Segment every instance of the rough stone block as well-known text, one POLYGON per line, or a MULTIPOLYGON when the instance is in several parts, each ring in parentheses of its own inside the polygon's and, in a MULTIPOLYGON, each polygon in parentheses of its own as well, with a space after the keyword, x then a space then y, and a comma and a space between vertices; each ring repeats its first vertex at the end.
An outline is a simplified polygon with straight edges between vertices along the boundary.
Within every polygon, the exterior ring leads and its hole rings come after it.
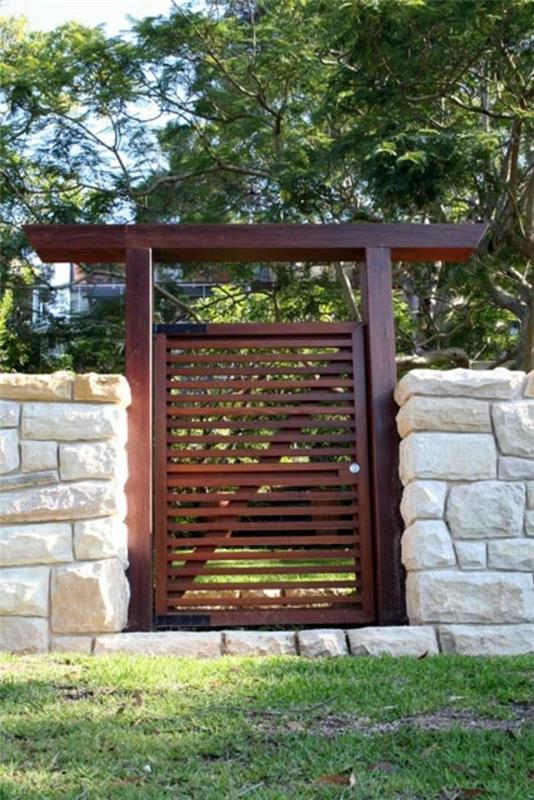
POLYGON ((12 566, 32 564, 40 564, 73 561, 71 524, 66 523, 35 523, 26 525, 0 526, 0 566, 12 566))
POLYGON ((439 631, 442 651, 446 653, 455 653, 463 655, 478 656, 522 655, 534 653, 534 625, 519 624, 517 625, 441 625, 439 631))
POLYGON ((488 402, 464 398, 453 398, 412 396, 401 409, 397 416, 397 425, 399 433, 402 437, 406 437, 409 433, 416 431, 482 432, 491 432, 490 407, 488 402))
POLYGON ((402 562, 407 570, 432 569, 447 567, 456 565, 455 555, 450 536, 446 524, 440 520, 426 520, 415 522, 406 529, 402 537, 402 562))
POLYGON ((124 517, 125 506, 124 493, 113 484, 108 482, 86 481, 72 484, 60 484, 50 487, 42 487, 10 492, 0 493, 0 522, 15 522, 75 519, 115 514, 124 517))
POLYGON ((296 655, 296 635, 291 632, 281 632, 233 631, 225 631, 223 635, 223 652, 228 655, 236 655, 245 656, 249 655, 260 656, 291 655, 296 655))
POLYGON ((95 655, 122 653, 136 655, 169 655, 181 657, 206 658, 219 658, 222 653, 222 636, 220 632, 197 632, 171 631, 173 632, 129 633, 123 633, 108 635, 103 635, 96 637, 94 651, 95 655))
POLYGON ((526 574, 490 572, 430 571, 428 572, 410 572, 407 577, 407 604, 409 620, 413 624, 436 623, 478 623, 482 624, 527 622, 534 621, 534 589, 531 576, 526 574))
POLYGON ((318 630, 303 630, 298 633, 298 648, 301 656, 310 657, 333 657, 347 655, 348 653, 346 635, 344 631, 336 629, 322 629, 318 630))
POLYGON ((126 565, 128 556, 127 545, 127 526, 117 515, 95 519, 85 520, 76 522, 74 526, 74 547, 77 560, 93 560, 116 557, 126 565))
POLYGON ((493 409, 493 419, 495 427, 495 433, 500 450, 505 455, 521 457, 534 457, 534 401, 525 401, 518 403, 512 403, 494 404, 493 409))
POLYGON ((0 430, 0 474, 5 474, 18 469, 20 463, 19 448, 19 439, 17 429, 5 428, 0 430))
POLYGON ((0 569, 0 616, 43 617, 48 616, 48 608, 49 568, 37 566, 35 567, 0 569))
POLYGON ((469 397, 483 399, 497 399, 508 400, 519 394, 525 378, 524 372, 503 369, 487 370, 472 370, 459 368, 441 371, 426 369, 418 369, 410 371, 399 382, 396 388, 395 399, 399 405, 403 405, 411 395, 420 395, 450 397, 469 397))
POLYGON ((438 647, 435 633, 432 627, 428 626, 415 627, 411 626, 389 627, 371 627, 352 630, 348 631, 349 646, 352 654, 356 656, 366 655, 373 656, 410 656, 419 657, 425 654, 438 654, 438 647))
POLYGON ((534 539, 522 539, 517 539, 489 542, 488 547, 488 567, 496 569, 519 571, 534 572, 534 539))
POLYGON ((453 486, 450 491, 446 509, 446 518, 452 534, 455 538, 474 539, 516 537, 522 534, 525 503, 525 488, 523 484, 494 481, 484 481, 471 484, 453 486))
POLYGON ((90 655, 92 651, 93 641, 93 637, 89 636, 52 636, 50 651, 60 653, 68 653, 90 655))
POLYGON ((53 633, 90 633, 120 631, 126 626, 129 595, 129 585, 124 573, 123 565, 117 558, 99 561, 77 562, 70 565, 53 569, 51 587, 51 621, 53 633))
POLYGON ((0 400, 0 427, 5 428, 17 427, 19 422, 20 410, 20 406, 15 402, 0 400))
POLYGON ((116 482, 124 483, 126 479, 126 452, 125 447, 112 440, 100 442, 87 442, 71 444, 60 444, 59 449, 60 473, 62 480, 97 479, 102 479, 114 477, 116 482))
POLYGON ((32 487, 45 486, 59 483, 59 477, 57 471, 53 470, 47 470, 33 473, 17 473, 12 475, 4 476, 0 484, 0 492, 4 492, 32 487))
POLYGON ((20 617, 0 617, 0 652, 5 652, 21 654, 33 654, 47 652, 49 643, 48 620, 42 618, 20 617))
POLYGON ((529 482, 527 485, 527 509, 534 509, 534 482, 529 482))
POLYGON ((526 536, 530 537, 534 537, 534 511, 527 511, 525 514, 525 532, 526 536))
POLYGON ((531 398, 534 397, 534 371, 531 371, 527 377, 527 383, 526 383, 524 395, 531 398))
POLYGON ((438 481, 416 480, 408 484, 404 489, 401 504, 401 514, 406 525, 409 525, 417 519, 439 519, 443 517, 447 487, 447 483, 438 481))
POLYGON ((414 479, 465 480, 490 479, 496 477, 497 456, 493 436, 486 434, 477 434, 439 433, 413 433, 402 441, 400 448, 400 469, 401 479, 405 484, 414 479))
POLYGON ((103 439, 118 436, 124 441, 126 428, 126 416, 124 410, 118 406, 113 404, 53 403, 28 403, 23 406, 22 419, 22 436, 27 439, 56 439, 60 441, 87 440, 103 439))
POLYGON ((21 445, 22 467, 22 472, 36 472, 46 470, 57 470, 58 466, 58 444, 54 441, 30 441, 22 440, 20 444, 21 445))
POLYGON ((65 371, 58 371, 50 374, 30 374, 8 373, 0 374, 0 398, 26 400, 70 400, 72 395, 72 389, 73 375, 65 371))
POLYGON ((498 477, 502 480, 525 480, 534 479, 534 460, 515 457, 499 457, 498 464, 498 477))
POLYGON ((131 402, 131 394, 129 385, 125 377, 121 375, 88 373, 89 374, 76 375, 74 379, 74 388, 73 399, 76 401, 117 403, 127 407, 131 402))
POLYGON ((477 570, 486 568, 486 546, 485 542, 462 541, 457 541, 454 545, 459 565, 462 570, 477 570))

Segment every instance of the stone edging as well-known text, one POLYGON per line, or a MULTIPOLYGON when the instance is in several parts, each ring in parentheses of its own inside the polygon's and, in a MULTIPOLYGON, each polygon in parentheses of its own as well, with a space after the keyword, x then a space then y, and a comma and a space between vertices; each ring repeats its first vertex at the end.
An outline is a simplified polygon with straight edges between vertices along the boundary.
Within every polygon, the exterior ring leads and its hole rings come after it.
POLYGON ((237 631, 122 633, 92 636, 55 636, 52 640, 52 652, 104 655, 120 653, 132 655, 160 655, 202 658, 216 658, 226 655, 259 656, 303 656, 308 657, 353 655, 422 657, 440 653, 455 653, 467 655, 517 655, 534 653, 534 624, 516 625, 442 625, 437 628, 429 626, 369 627, 350 630, 334 629, 320 629, 295 632, 237 631))

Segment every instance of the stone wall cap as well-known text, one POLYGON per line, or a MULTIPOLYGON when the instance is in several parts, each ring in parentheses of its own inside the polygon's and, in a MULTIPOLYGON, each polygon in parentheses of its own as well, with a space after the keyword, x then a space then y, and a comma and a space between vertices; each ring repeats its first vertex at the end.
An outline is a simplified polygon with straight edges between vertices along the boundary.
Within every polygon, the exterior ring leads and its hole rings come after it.
POLYGON ((73 399, 77 401, 117 403, 126 407, 130 405, 131 401, 131 393, 129 385, 126 379, 123 375, 115 374, 99 374, 92 372, 93 373, 82 374, 74 376, 74 382, 73 399))
POLYGON ((67 401, 72 399, 73 381, 74 377, 73 373, 66 371, 58 371, 46 374, 0 373, 0 399, 29 400, 52 400, 67 401))
POLYGON ((469 397, 483 399, 498 399, 507 400, 511 399, 516 395, 523 384, 525 377, 525 372, 508 370, 504 368, 498 368, 494 370, 476 370, 460 368, 449 370, 442 370, 420 369, 413 370, 404 375, 397 385, 395 392, 396 402, 401 406, 413 395, 469 397))

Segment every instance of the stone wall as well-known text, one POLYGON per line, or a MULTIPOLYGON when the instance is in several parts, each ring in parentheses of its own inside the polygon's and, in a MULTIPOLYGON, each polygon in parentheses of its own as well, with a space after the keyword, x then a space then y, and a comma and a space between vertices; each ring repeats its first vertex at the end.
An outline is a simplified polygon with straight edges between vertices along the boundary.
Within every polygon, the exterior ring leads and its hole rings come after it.
POLYGON ((47 375, 0 374, 0 650, 37 652, 49 650, 91 650, 92 634, 119 631, 126 626, 129 589, 125 573, 127 554, 126 511, 124 489, 126 474, 126 408, 129 402, 129 388, 122 376, 80 375, 59 372, 47 375))
POLYGON ((402 541, 402 560, 407 572, 407 602, 410 624, 436 625, 442 651, 470 653, 534 652, 534 375, 505 370, 473 371, 458 369, 449 371, 414 370, 401 379, 395 395, 400 408, 396 422, 401 436, 400 471, 404 487, 401 510, 406 527, 402 541))

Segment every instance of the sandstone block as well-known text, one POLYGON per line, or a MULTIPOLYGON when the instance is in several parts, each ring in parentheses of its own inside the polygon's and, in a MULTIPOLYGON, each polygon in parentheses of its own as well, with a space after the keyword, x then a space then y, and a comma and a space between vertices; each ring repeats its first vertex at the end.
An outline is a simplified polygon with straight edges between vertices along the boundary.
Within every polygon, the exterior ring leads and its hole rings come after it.
POLYGON ((530 480, 534 479, 534 460, 514 457, 500 457, 498 465, 498 478, 504 480, 518 480, 525 479, 530 480))
POLYGON ((131 403, 131 394, 129 385, 125 377, 121 375, 88 373, 74 376, 74 388, 73 399, 77 401, 118 403, 126 407, 131 403))
POLYGON ((464 398, 441 398, 417 396, 412 396, 401 409, 397 416, 397 425, 399 433, 403 438, 415 431, 485 432, 491 432, 490 407, 488 402, 464 398))
POLYGON ((420 480, 415 480, 408 484, 404 489, 401 504, 401 514, 406 525, 409 525, 417 519, 438 519, 443 517, 447 487, 447 482, 420 480))
POLYGON ((527 377, 527 381, 524 394, 527 397, 534 397, 534 371, 531 371, 527 377))
POLYGON ((48 616, 48 599, 49 569, 45 567, 20 568, 0 569, 0 616, 43 617, 48 616))
POLYGON ((364 655, 377 656, 411 656, 420 657, 426 653, 433 654, 438 652, 436 636, 432 627, 428 626, 413 627, 409 626, 401 626, 395 627, 389 626, 387 627, 371 627, 352 630, 348 631, 349 646, 352 654, 356 656, 364 655))
POLYGON ((74 525, 74 547, 77 560, 93 560, 116 557, 126 564, 128 556, 127 545, 127 526, 117 515, 95 519, 77 521, 74 525))
POLYGON ((67 566, 53 568, 51 590, 51 621, 53 633, 80 633, 121 631, 127 623, 127 612, 129 597, 129 585, 124 573, 123 565, 117 558, 99 561, 77 562, 67 566))
POLYGON ((470 484, 453 486, 450 491, 446 509, 446 517, 453 537, 465 539, 477 539, 515 537, 522 534, 525 503, 525 488, 523 484, 494 481, 484 481, 470 484))
POLYGON ((292 655, 296 655, 296 635, 291 632, 273 632, 267 631, 263 632, 249 631, 225 631, 223 635, 223 652, 228 655, 257 656, 292 655))
POLYGON ((477 623, 484 624, 530 622, 534 620, 534 590, 531 575, 499 572, 466 572, 445 571, 413 572, 409 573, 407 579, 407 599, 408 615, 412 624, 436 623, 477 623))
POLYGON ((90 655, 92 651, 93 639, 91 636, 53 636, 51 642, 51 646, 50 648, 52 652, 90 655))
POLYGON ((477 570, 486 568, 486 546, 485 542, 462 541, 456 541, 454 546, 460 568, 464 570, 477 570))
POLYGON ((61 478, 66 481, 83 479, 87 478, 102 479, 114 477, 117 483, 124 483, 126 479, 126 449, 113 440, 98 442, 88 442, 68 444, 60 444, 59 449, 60 471, 61 478))
POLYGON ((497 399, 508 400, 517 395, 520 391, 525 378, 524 372, 503 369, 487 370, 472 370, 460 368, 442 371, 425 369, 412 370, 401 379, 396 387, 395 398, 399 405, 403 405, 411 395, 420 395, 450 397, 467 397, 483 399, 497 399))
POLYGON ((136 655, 169 655, 181 657, 204 658, 220 658, 222 650, 222 636, 220 632, 197 632, 173 631, 172 632, 128 633, 109 634, 96 637, 94 651, 95 655, 122 653, 136 655))
POLYGON ((506 455, 522 457, 534 457, 534 401, 526 401, 518 403, 509 403, 497 404, 493 406, 493 417, 496 436, 501 452, 506 455))
POLYGON ((534 537, 534 511, 527 511, 525 514, 525 532, 526 536, 530 537, 534 537))
POLYGON ((48 620, 42 618, 20 617, 0 617, 0 652, 5 652, 21 654, 34 654, 48 651, 48 620))
POLYGON ((348 654, 346 635, 344 631, 336 629, 325 629, 321 630, 303 630, 298 633, 298 646, 300 655, 307 657, 332 657, 346 655, 348 654))
POLYGON ((53 470, 46 470, 33 473, 26 473, 3 476, 0 486, 0 492, 4 492, 32 487, 45 486, 59 483, 59 477, 57 471, 53 470))
POLYGON ((497 461, 495 443, 491 434, 480 434, 436 433, 412 433, 400 445, 400 471, 401 479, 405 484, 414 479, 461 480, 471 480, 495 478, 497 461))
POLYGON ((58 444, 54 441, 30 441, 23 440, 20 444, 21 448, 22 464, 22 472, 36 472, 46 470, 57 470, 58 466, 58 444))
POLYGON ((18 431, 15 429, 8 428, 0 430, 0 474, 8 473, 18 469, 20 463, 19 450, 18 443, 19 445, 18 431))
POLYGON ((23 406, 22 419, 22 436, 27 439, 56 439, 60 441, 105 439, 115 436, 119 436, 124 440, 126 421, 125 411, 118 406, 113 404, 53 403, 28 403, 23 406))
POLYGON ((0 566, 13 566, 29 564, 41 564, 72 561, 73 557, 71 524, 65 523, 34 523, 26 525, 0 526, 0 566))
POLYGON ((20 407, 17 403, 13 402, 0 400, 0 427, 4 427, 9 428, 18 426, 20 413, 20 407))
POLYGON ((433 569, 456 565, 455 554, 447 527, 442 520, 425 520, 415 522, 406 529, 402 537, 402 561, 407 570, 433 569))
POLYGON ((124 493, 111 483, 91 481, 69 484, 59 484, 49 487, 42 487, 3 493, 0 494, 0 522, 18 522, 75 519, 108 515, 117 513, 124 517, 124 493))
POLYGON ((0 398, 26 400, 70 400, 72 395, 72 384, 73 378, 71 374, 65 371, 59 371, 49 374, 30 374, 8 373, 0 374, 0 398))
POLYGON ((534 572, 534 539, 515 539, 489 542, 488 547, 488 565, 490 568, 506 570, 534 572))
POLYGON ((516 625, 442 625, 439 629, 440 640, 443 652, 474 656, 487 656, 520 655, 534 653, 534 625, 520 624, 516 625))

